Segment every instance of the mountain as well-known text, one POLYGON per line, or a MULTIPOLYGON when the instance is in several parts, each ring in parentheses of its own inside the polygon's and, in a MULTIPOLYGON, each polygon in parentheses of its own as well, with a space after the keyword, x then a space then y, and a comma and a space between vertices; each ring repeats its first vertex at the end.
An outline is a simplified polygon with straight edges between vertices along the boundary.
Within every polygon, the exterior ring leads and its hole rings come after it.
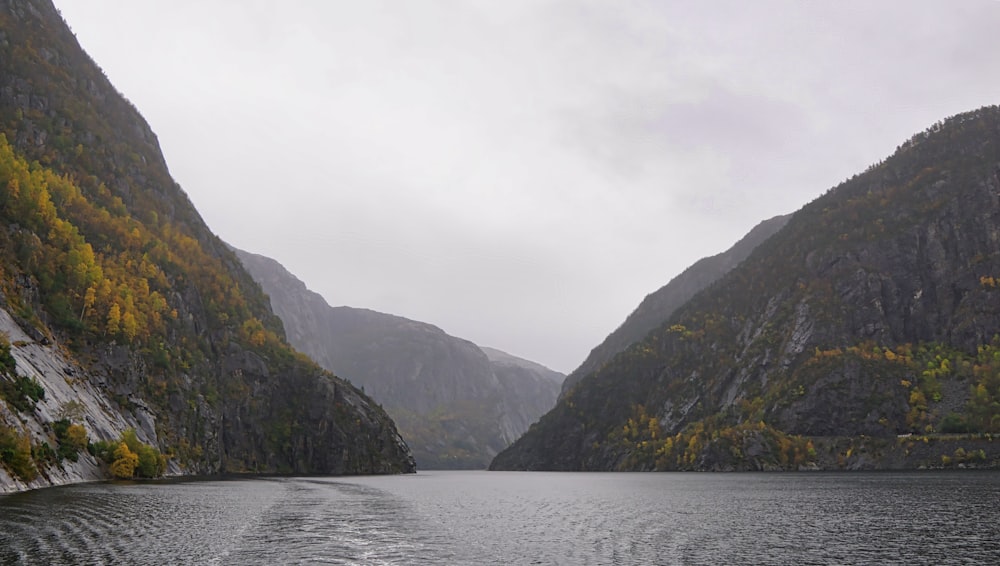
POLYGON ((386 413, 353 386, 319 367, 287 346, 280 321, 271 311, 267 299, 233 253, 210 231, 179 186, 170 177, 155 136, 137 110, 119 94, 82 49, 50 0, 6 0, 0 4, 0 399, 0 492, 72 481, 164 473, 210 474, 227 472, 362 473, 413 471, 412 457, 386 413))
POLYGON ((491 469, 612 470, 730 470, 824 468, 845 469, 1000 465, 1000 451, 989 441, 1000 429, 1000 108, 993 106, 950 118, 909 139, 891 157, 848 180, 796 212, 782 229, 758 246, 744 261, 676 310, 661 326, 581 379, 550 412, 492 463, 491 469))
POLYGON ((281 318, 291 344, 330 371, 346 377, 383 405, 397 424, 421 468, 485 468, 494 456, 521 435, 529 426, 554 405, 564 375, 534 363, 451 336, 432 325, 374 311, 349 307, 333 307, 272 258, 237 250, 236 254, 269 296, 275 313, 281 318))
POLYGON ((563 395, 586 375, 598 369, 615 355, 641 339, 667 319, 673 312, 700 291, 713 283, 745 259, 757 246, 779 230, 785 225, 791 215, 780 215, 760 223, 729 249, 719 254, 699 260, 658 290, 646 296, 637 308, 627 317, 625 321, 600 344, 592 350, 584 362, 565 379, 562 389, 563 395))
POLYGON ((501 437, 505 442, 505 447, 521 436, 538 418, 554 406, 559 388, 566 376, 537 363, 526 360, 496 349, 481 346, 480 348, 486 355, 505 395, 501 398, 501 437))

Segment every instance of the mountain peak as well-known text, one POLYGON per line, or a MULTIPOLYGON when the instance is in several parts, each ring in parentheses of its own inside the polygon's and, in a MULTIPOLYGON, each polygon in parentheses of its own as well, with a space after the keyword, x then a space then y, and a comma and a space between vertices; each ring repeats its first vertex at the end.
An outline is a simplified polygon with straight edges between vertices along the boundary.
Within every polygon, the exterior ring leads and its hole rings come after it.
MULTIPOLYGON (((858 174, 799 210, 740 264, 676 309, 662 325, 582 378, 537 425, 492 462, 496 469, 769 469, 939 466, 955 452, 981 448, 977 437, 963 440, 937 434, 958 431, 997 432, 993 389, 1000 381, 991 358, 1000 348, 1000 305, 995 296, 1000 274, 1000 109, 992 106, 947 119, 904 143, 894 155, 858 174), (898 435, 933 435, 935 450, 917 451, 898 435)), ((997 451, 985 445, 986 463, 997 460, 997 451)))

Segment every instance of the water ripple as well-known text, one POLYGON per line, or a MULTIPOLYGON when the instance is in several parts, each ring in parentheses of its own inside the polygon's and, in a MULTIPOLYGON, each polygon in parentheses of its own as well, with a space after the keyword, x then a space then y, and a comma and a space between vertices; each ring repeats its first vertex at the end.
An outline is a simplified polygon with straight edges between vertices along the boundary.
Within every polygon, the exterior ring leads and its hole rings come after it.
POLYGON ((354 478, 294 478, 263 480, 85 485, 0 497, 0 564, 361 564, 370 565, 473 564, 546 564, 598 565, 641 564, 1000 564, 1000 536, 998 532, 1000 475, 975 473, 882 474, 584 474, 433 472, 407 476, 354 478))

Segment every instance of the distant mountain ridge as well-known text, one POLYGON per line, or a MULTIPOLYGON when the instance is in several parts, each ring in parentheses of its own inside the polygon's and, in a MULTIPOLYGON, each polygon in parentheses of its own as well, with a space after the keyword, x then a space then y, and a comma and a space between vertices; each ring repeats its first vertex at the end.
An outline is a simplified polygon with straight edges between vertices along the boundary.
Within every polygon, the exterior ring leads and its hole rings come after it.
POLYGON ((662 325, 582 378, 535 426, 494 460, 490 469, 589 470, 698 470, 851 469, 939 467, 1000 467, 1000 450, 991 440, 1000 429, 1000 107, 993 106, 951 117, 908 139, 893 155, 834 188, 793 214, 782 229, 757 246, 743 262, 675 310, 662 325))
POLYGON ((269 296, 275 313, 281 318, 290 343, 325 368, 349 380, 381 403, 395 420, 421 468, 485 468, 494 455, 514 441, 554 403, 564 375, 534 363, 448 335, 436 326, 366 309, 340 306, 334 308, 276 261, 257 254, 235 250, 243 263, 269 296))
POLYGON ((720 278, 745 259, 757 246, 779 230, 786 224, 791 215, 780 215, 757 224, 752 230, 726 251, 697 261, 658 290, 646 296, 637 308, 627 317, 625 321, 600 344, 592 350, 584 362, 565 379, 562 389, 563 395, 586 375, 598 369, 615 355, 646 336, 651 331, 667 320, 672 313, 699 292, 720 278))

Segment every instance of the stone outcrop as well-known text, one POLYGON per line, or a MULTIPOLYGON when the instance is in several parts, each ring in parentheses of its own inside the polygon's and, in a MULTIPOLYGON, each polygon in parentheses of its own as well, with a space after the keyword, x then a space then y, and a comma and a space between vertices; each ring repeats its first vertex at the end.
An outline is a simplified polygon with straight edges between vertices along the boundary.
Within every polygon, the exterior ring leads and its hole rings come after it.
POLYGON ((583 363, 565 379, 562 389, 563 395, 586 375, 595 371, 633 343, 639 341, 669 318, 674 311, 746 259, 757 246, 783 227, 791 215, 781 215, 761 222, 729 249, 716 255, 699 260, 658 290, 646 296, 637 308, 627 317, 625 321, 600 344, 593 349, 583 363))

